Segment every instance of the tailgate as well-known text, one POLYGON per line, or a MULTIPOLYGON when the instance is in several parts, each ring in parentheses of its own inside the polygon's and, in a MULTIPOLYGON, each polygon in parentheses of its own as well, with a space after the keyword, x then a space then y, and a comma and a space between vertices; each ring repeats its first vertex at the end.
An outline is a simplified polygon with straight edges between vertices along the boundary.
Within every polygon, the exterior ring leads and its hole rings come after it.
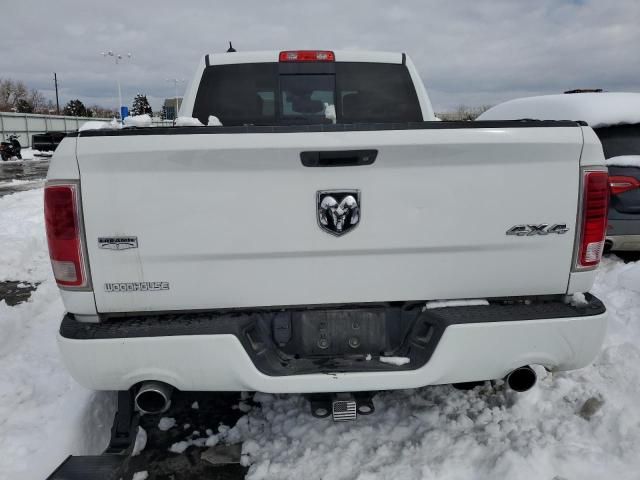
POLYGON ((77 148, 88 253, 98 312, 162 311, 261 306, 490 297, 564 293, 567 289, 574 243, 582 136, 580 127, 494 128, 440 128, 429 129, 336 132, 266 133, 209 133, 205 130, 162 129, 163 134, 133 134, 79 138, 77 148), (377 150, 377 157, 355 166, 303 166, 300 152, 377 150), (511 227, 524 224, 566 224, 569 233, 525 236, 505 235, 511 227), (137 236, 137 248, 116 249, 104 246, 104 238, 114 240, 137 236), (346 219, 348 233, 336 235, 333 216, 337 212, 346 219), (321 191, 329 191, 338 205, 318 207, 321 191), (351 201, 342 202, 350 193, 358 203, 357 223, 351 201))

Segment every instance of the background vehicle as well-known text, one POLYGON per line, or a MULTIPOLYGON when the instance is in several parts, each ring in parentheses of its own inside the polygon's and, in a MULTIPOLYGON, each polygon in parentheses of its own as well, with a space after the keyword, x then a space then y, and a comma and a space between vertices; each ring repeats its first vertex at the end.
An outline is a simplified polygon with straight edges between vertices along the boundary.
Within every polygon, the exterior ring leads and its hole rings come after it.
POLYGON ((618 251, 640 251, 640 93, 593 92, 577 90, 563 95, 552 95, 517 99, 495 106, 480 116, 480 120, 532 118, 557 120, 564 119, 582 120, 591 126, 601 141, 609 172, 610 191, 611 195, 608 223, 607 240, 607 248, 618 251))
MULTIPOLYGON (((602 148, 592 130, 575 122, 437 122, 423 86, 409 57, 400 53, 309 51, 213 54, 204 57, 183 102, 181 114, 205 121, 215 115, 224 127, 160 127, 88 130, 68 135, 54 153, 45 190, 45 214, 52 267, 67 310, 58 339, 65 363, 78 382, 95 389, 135 391, 139 409, 156 414, 166 406, 172 387, 184 390, 319 393, 376 391, 509 377, 511 387, 525 391, 536 382, 530 363, 564 371, 587 365, 599 350, 607 326, 604 305, 589 294, 603 246, 608 193, 602 148)), ((356 412, 357 397, 348 398, 349 414, 356 412)))
POLYGON ((8 142, 0 142, 0 156, 4 162, 15 157, 18 159, 22 159, 21 152, 21 146, 18 140, 19 135, 8 135, 8 142))
POLYGON ((46 132, 32 135, 32 148, 39 151, 44 152, 53 152, 57 147, 62 140, 67 134, 67 132, 46 132))

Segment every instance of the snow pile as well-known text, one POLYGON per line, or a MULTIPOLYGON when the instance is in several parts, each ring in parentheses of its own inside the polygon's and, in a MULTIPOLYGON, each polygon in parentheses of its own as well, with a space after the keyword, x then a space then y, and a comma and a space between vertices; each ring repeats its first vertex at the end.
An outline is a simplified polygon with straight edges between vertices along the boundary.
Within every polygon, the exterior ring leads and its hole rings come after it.
POLYGON ((640 263, 637 263, 623 270, 619 276, 619 282, 622 287, 627 289, 633 291, 640 293, 640 263))
POLYGON ((120 124, 114 117, 110 122, 96 121, 94 120, 85 122, 78 130, 79 131, 95 130, 108 129, 116 129, 120 128, 120 124))
POLYGON ((41 157, 49 157, 53 154, 50 152, 42 152, 38 150, 34 149, 30 147, 23 147, 20 152, 22 159, 18 159, 17 157, 12 157, 12 159, 6 162, 0 162, 0 166, 18 163, 25 161, 40 161, 47 160, 41 157))
POLYGON ((218 117, 211 115, 208 117, 208 121, 207 126, 223 126, 223 125, 219 119, 218 117))
POLYGON ((108 440, 115 399, 113 394, 89 391, 81 387, 68 375, 61 362, 56 342, 56 336, 64 310, 57 288, 51 274, 44 233, 42 210, 42 189, 16 193, 0 198, 0 280, 18 280, 41 283, 28 302, 12 307, 0 300, 0 452, 0 479, 42 480, 70 453, 95 453, 104 448, 108 440))
POLYGON ((22 160, 34 160, 35 156, 40 154, 41 152, 33 149, 29 147, 27 148, 22 148, 21 151, 22 160))
POLYGON ((571 299, 570 304, 575 307, 584 307, 588 305, 589 304, 584 293, 579 292, 572 295, 571 294, 571 299))
POLYGON ((640 155, 627 155, 625 156, 618 156, 609 158, 605 161, 607 166, 628 167, 636 167, 640 168, 640 155))
MULTIPOLYGON (((640 375, 640 291, 640 286, 635 282, 640 276, 640 262, 624 264, 606 258, 601 265, 597 281, 592 291, 596 296, 604 301, 607 307, 609 320, 606 344, 607 348, 601 357, 605 357, 615 348, 622 353, 627 352, 628 358, 620 360, 620 369, 628 369, 625 382, 640 375)), ((636 378, 635 386, 640 388, 640 378, 636 378)), ((627 387, 621 384, 619 388, 627 387)))
POLYGON ((406 357, 398 357, 390 356, 388 357, 382 356, 378 358, 380 362, 397 366, 401 366, 409 363, 410 359, 406 357))
POLYGON ((136 456, 140 454, 145 448, 147 443, 148 437, 146 431, 142 427, 138 426, 138 428, 134 445, 131 456, 136 456))
POLYGON ((31 283, 41 282, 51 277, 51 270, 47 250, 43 222, 43 189, 36 189, 4 196, 0 198, 0 281, 13 280, 20 280, 31 283))
POLYGON ((240 401, 237 405, 232 408, 237 409, 244 413, 248 413, 253 407, 249 404, 244 401, 240 401))
POLYGON ((526 118, 544 120, 581 120, 586 122, 594 128, 620 124, 631 124, 640 123, 640 93, 609 92, 589 93, 549 95, 516 99, 499 104, 489 109, 477 118, 480 120, 509 120, 526 118))
POLYGON ((98 121, 88 121, 84 123, 79 127, 78 131, 99 130, 103 129, 110 128, 108 122, 98 121))
POLYGON ((199 119, 191 117, 178 117, 175 122, 175 126, 204 126, 199 120, 199 119))
POLYGON ((6 193, 11 193, 11 191, 16 189, 21 191, 43 187, 46 181, 42 179, 34 180, 22 180, 14 179, 8 182, 0 182, 0 192, 0 196, 2 196, 6 193), (6 189, 6 192, 1 192, 1 191, 6 189))
POLYGON ((159 430, 163 431, 167 431, 176 426, 176 420, 173 418, 166 417, 162 417, 159 422, 158 426, 159 430))
POLYGON ((456 307, 469 306, 488 306, 489 302, 485 299, 461 299, 459 300, 448 300, 428 301, 425 305, 424 310, 440 308, 456 307))
POLYGON ((144 115, 133 116, 129 116, 124 118, 124 127, 152 127, 152 120, 149 114, 142 114, 144 115))
POLYGON ((7 187, 22 186, 30 184, 42 183, 44 181, 40 180, 31 180, 15 179, 11 179, 13 180, 2 182, 0 182, 0 187, 5 188, 7 187))
POLYGON ((193 431, 187 439, 174 443, 170 446, 169 451, 173 453, 183 453, 189 446, 204 447, 212 447, 218 444, 221 438, 226 438, 226 433, 230 430, 228 426, 221 425, 219 428, 219 434, 214 434, 212 430, 207 429, 206 436, 201 437, 199 431, 193 431))
POLYGON ((240 419, 224 440, 228 443, 243 441, 243 464, 251 465, 247 478, 251 480, 272 479, 338 480, 409 479, 525 479, 636 480, 640 469, 640 413, 637 407, 640 391, 640 294, 626 288, 628 281, 633 286, 640 264, 626 264, 605 258, 594 292, 609 305, 610 333, 602 353, 592 366, 573 372, 549 374, 538 368, 539 384, 525 394, 515 394, 487 385, 469 392, 458 391, 448 386, 382 393, 374 398, 376 413, 371 416, 361 416, 356 423, 336 423, 310 416, 308 403, 302 396, 256 394, 254 400, 262 404, 240 419))

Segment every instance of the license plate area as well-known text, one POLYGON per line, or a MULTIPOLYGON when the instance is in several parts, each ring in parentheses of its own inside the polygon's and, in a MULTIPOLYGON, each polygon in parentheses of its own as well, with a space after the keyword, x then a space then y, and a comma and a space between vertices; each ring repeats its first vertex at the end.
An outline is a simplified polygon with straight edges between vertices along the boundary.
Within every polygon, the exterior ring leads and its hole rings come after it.
POLYGON ((398 321, 394 322, 388 311, 380 310, 322 310, 295 312, 291 319, 291 341, 282 349, 287 353, 301 358, 326 357, 342 357, 352 355, 378 355, 398 347, 401 342, 400 326, 398 321))

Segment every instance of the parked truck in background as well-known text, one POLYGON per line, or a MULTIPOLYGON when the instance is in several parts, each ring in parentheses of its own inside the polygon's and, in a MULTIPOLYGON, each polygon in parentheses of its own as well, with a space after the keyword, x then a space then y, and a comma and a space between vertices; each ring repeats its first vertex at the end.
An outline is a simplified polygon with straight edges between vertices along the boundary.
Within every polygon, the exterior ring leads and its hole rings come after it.
MULTIPOLYGON (((88 130, 66 136, 53 156, 45 191, 46 228, 53 270, 67 311, 57 337, 66 366, 78 382, 91 389, 135 391, 139 409, 156 414, 165 409, 171 389, 323 394, 359 392, 507 378, 514 390, 527 390, 536 380, 530 364, 564 371, 586 366, 598 352, 607 326, 604 304, 589 294, 604 244, 608 195, 607 174, 601 144, 591 128, 575 121, 437 122, 427 94, 410 57, 400 53, 318 51, 206 54, 184 98, 180 113, 206 124, 213 115, 223 126, 162 127, 88 130)), ((348 400, 362 414, 372 403, 348 400)), ((313 413, 323 417, 326 409, 314 408, 313 413)))
POLYGON ((47 152, 47 153, 55 151, 55 150, 62 140, 67 134, 67 132, 61 131, 50 131, 48 132, 40 133, 32 135, 32 148, 41 152, 47 152))

